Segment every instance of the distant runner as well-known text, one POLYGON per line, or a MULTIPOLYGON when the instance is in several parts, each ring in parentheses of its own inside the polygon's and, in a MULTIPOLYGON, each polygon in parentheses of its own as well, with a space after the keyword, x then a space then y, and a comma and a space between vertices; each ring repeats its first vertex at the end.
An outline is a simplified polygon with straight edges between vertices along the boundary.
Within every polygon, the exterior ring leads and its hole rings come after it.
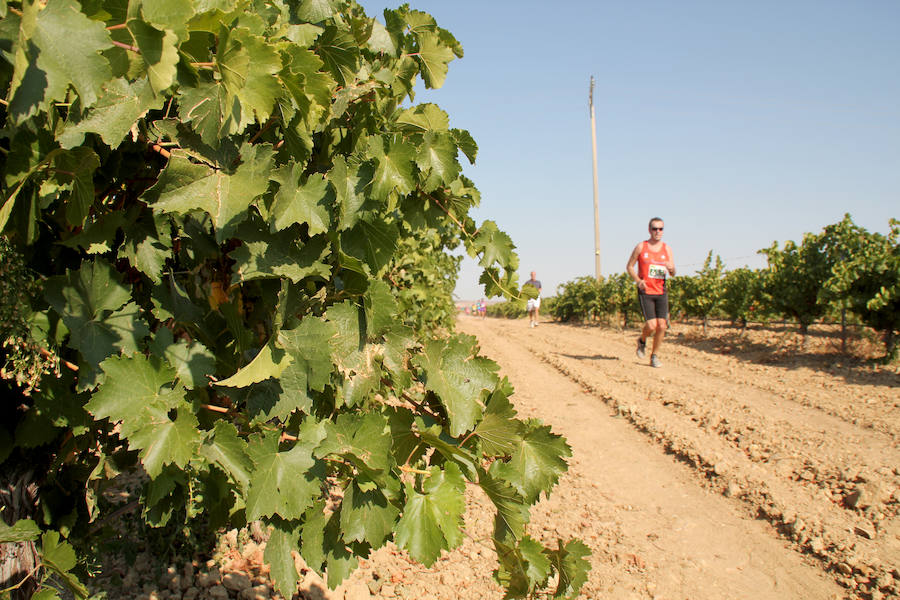
POLYGON ((523 285, 531 285, 538 290, 538 296, 535 298, 529 298, 527 301, 527 309, 530 319, 530 327, 534 327, 538 326, 540 302, 541 302, 540 297, 541 285, 540 281, 536 280, 536 272, 532 271, 530 274, 530 279, 523 285))
POLYGON ((646 339, 653 334, 650 362, 651 367, 662 367, 657 354, 662 342, 668 321, 668 297, 666 287, 666 277, 675 275, 674 261, 670 247, 661 240, 663 233, 664 223, 662 219, 655 217, 649 221, 649 239, 641 242, 635 247, 627 263, 627 272, 637 284, 640 305, 645 323, 637 343, 636 355, 643 360, 646 354, 646 339))
POLYGON ((478 312, 480 317, 483 319, 486 317, 486 299, 482 298, 479 303, 478 308, 478 312))

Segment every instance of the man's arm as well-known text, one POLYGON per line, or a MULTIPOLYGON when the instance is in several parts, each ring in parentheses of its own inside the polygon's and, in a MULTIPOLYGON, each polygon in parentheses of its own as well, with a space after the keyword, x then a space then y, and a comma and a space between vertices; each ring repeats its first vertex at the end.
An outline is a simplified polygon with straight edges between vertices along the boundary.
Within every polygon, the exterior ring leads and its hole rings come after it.
POLYGON ((671 247, 667 246, 667 253, 668 259, 666 263, 666 267, 668 271, 671 276, 675 276, 676 269, 675 268, 674 259, 672 254, 671 247))
POLYGON ((644 290, 646 283, 639 277, 635 267, 641 250, 641 244, 638 244, 634 249, 626 265, 626 270, 631 277, 636 283, 640 290, 644 290))

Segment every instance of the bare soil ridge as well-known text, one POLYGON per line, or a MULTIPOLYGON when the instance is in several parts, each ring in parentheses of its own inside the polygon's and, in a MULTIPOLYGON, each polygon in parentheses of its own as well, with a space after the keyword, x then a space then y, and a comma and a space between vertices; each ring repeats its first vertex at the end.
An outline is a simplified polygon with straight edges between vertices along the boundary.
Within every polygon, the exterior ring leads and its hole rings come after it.
POLYGON ((799 339, 786 333, 756 332, 741 342, 733 329, 720 329, 705 339, 694 326, 677 326, 664 348, 664 369, 651 369, 633 355, 636 334, 601 328, 545 323, 533 330, 517 321, 463 319, 462 327, 482 339, 487 355, 496 354, 491 339, 501 338, 507 346, 518 346, 587 390, 644 435, 644 439, 666 450, 694 472, 696 484, 723 495, 746 515, 763 517, 772 524, 769 534, 789 541, 792 548, 842 585, 848 597, 897 597, 900 559, 898 508, 900 501, 900 455, 897 437, 900 421, 900 380, 895 369, 876 367, 835 354, 831 338, 814 339, 801 354, 798 350, 799 339))

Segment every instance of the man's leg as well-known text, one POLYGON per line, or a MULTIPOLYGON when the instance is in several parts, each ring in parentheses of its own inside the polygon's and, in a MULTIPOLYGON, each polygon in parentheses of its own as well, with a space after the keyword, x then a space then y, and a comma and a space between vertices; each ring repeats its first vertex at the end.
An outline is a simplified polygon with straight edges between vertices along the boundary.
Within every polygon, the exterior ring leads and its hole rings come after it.
POLYGON ((640 339, 645 342, 654 334, 655 328, 656 319, 652 319, 645 322, 641 334, 640 339))
POLYGON ((666 319, 654 319, 652 329, 654 330, 652 347, 651 352, 651 356, 657 354, 659 348, 662 342, 666 328, 666 319))
POLYGON ((654 331, 653 326, 655 319, 646 321, 642 329, 642 331, 637 343, 636 354, 639 359, 645 358, 646 354, 646 342, 648 337, 652 336, 654 331))

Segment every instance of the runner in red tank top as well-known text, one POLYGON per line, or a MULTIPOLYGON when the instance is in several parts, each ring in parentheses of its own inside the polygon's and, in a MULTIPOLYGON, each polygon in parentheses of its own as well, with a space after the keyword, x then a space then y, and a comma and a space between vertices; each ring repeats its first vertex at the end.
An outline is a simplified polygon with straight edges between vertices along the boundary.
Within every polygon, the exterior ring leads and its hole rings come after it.
POLYGON ((628 274, 637 282, 640 305, 645 321, 642 331, 637 343, 637 357, 644 358, 646 351, 646 341, 649 336, 653 336, 650 363, 653 367, 661 367, 657 353, 662 342, 668 321, 668 296, 666 290, 666 277, 676 274, 670 246, 661 241, 664 225, 661 218, 652 218, 649 224, 650 238, 639 243, 632 252, 626 267, 628 274))

